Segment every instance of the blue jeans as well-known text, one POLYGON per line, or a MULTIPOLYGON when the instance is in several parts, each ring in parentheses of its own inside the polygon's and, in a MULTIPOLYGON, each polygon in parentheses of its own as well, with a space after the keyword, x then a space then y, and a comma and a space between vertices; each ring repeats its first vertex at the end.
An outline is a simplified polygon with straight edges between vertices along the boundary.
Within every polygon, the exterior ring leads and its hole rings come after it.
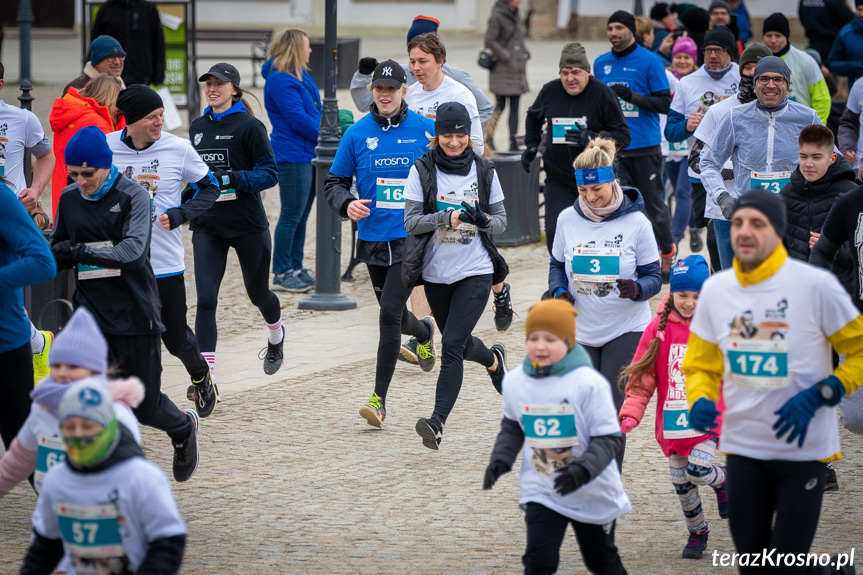
POLYGON ((713 223, 717 246, 719 254, 721 268, 726 269, 732 267, 734 254, 731 246, 730 233, 731 222, 725 220, 713 219, 713 223))
POLYGON ((314 169, 312 164, 278 163, 281 209, 279 219, 275 229, 273 252, 273 274, 282 274, 302 268, 303 253, 307 220, 313 203, 314 195, 313 179, 314 169))
POLYGON ((672 238, 676 242, 682 239, 688 226, 695 228, 691 196, 691 185, 688 176, 688 165, 685 159, 678 162, 672 161, 666 161, 664 170, 667 178, 674 185, 675 207, 671 225, 672 238))

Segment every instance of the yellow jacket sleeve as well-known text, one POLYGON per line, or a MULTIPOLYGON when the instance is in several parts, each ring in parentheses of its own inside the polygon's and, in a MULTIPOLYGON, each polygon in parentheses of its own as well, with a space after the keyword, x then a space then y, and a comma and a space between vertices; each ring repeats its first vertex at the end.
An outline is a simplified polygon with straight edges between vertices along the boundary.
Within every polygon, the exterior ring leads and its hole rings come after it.
POLYGON ((718 345, 706 341, 697 336, 694 332, 690 332, 687 349, 682 366, 682 371, 685 377, 685 386, 687 398, 690 408, 697 399, 704 397, 716 403, 719 398, 720 385, 725 371, 724 362, 721 350, 718 345))
POLYGON ((819 118, 826 127, 831 108, 831 99, 826 82, 823 78, 808 88, 811 102, 811 107, 815 110, 819 118))
POLYGON ((846 395, 853 393, 863 382, 863 315, 858 315, 857 317, 828 338, 837 353, 845 354, 845 361, 834 371, 834 375, 845 385, 846 395))

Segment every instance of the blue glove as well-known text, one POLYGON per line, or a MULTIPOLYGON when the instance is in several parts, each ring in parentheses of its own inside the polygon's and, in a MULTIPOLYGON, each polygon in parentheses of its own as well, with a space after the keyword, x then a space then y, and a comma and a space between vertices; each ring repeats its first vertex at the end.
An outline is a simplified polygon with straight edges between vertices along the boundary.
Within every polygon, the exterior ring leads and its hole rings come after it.
POLYGON ((691 428, 704 433, 715 433, 711 430, 717 427, 717 420, 719 413, 716 409, 714 402, 706 398, 699 398, 693 405, 690 411, 690 416, 689 423, 691 428))
POLYGON ((789 399, 785 403, 775 414, 779 416, 772 428, 776 433, 776 438, 781 439, 786 433, 790 432, 786 440, 789 444, 798 438, 798 447, 802 448, 807 432, 810 421, 819 407, 826 405, 836 405, 845 393, 844 384, 835 376, 831 375, 812 386, 798 393, 789 399), (833 398, 829 403, 821 394, 818 386, 822 384, 829 386, 833 392, 833 398))

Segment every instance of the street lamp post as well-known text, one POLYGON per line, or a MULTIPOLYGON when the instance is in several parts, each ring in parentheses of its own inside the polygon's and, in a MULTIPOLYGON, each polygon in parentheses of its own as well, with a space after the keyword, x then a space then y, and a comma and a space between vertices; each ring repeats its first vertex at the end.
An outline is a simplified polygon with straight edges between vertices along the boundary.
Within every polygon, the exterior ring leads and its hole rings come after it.
POLYGON ((325 93, 323 104, 316 157, 312 162, 316 172, 317 205, 316 210, 316 266, 315 293, 301 300, 298 304, 299 309, 320 310, 342 310, 353 309, 357 307, 356 301, 345 296, 340 290, 341 223, 338 217, 329 207, 323 197, 324 183, 331 167, 341 136, 338 118, 338 106, 336 97, 337 31, 337 0, 326 0, 325 19, 324 89, 325 93))
POLYGON ((19 26, 20 38, 19 42, 20 48, 20 81, 31 81, 31 33, 33 18, 33 14, 30 0, 20 0, 17 19, 19 26))

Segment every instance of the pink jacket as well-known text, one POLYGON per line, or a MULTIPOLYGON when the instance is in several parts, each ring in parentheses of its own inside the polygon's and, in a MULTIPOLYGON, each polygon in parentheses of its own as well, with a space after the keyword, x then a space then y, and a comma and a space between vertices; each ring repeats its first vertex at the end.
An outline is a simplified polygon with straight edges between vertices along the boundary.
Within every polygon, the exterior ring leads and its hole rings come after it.
MULTIPOLYGON (((12 442, 8 450, 0 460, 0 498, 33 473, 36 467, 37 453, 23 447, 16 437, 12 442)), ((131 409, 137 407, 144 398, 144 388, 142 383, 136 378, 111 380, 109 385, 113 400, 124 404, 131 409)), ((34 403, 31 409, 45 409, 34 403)))
MULTIPOLYGON (((666 400, 685 400, 685 380, 680 368, 683 360, 690 332, 689 327, 691 320, 684 318, 672 308, 668 318, 663 337, 660 341, 659 352, 652 371, 642 376, 639 392, 627 391, 625 401, 619 412, 619 419, 630 416, 640 423, 652 395, 657 392, 655 431, 656 438, 666 457, 674 453, 687 458, 694 446, 712 436, 706 434, 684 439, 666 439, 663 433, 663 408, 666 400), (642 388, 646 391, 647 396, 640 392, 642 388)), ((641 358, 657 335, 661 312, 671 295, 667 294, 657 309, 657 315, 648 325, 643 333, 633 359, 633 363, 641 358)), ((721 397, 717 411, 724 413, 724 404, 721 397)), ((721 432, 721 414, 716 432, 718 436, 721 432)))

